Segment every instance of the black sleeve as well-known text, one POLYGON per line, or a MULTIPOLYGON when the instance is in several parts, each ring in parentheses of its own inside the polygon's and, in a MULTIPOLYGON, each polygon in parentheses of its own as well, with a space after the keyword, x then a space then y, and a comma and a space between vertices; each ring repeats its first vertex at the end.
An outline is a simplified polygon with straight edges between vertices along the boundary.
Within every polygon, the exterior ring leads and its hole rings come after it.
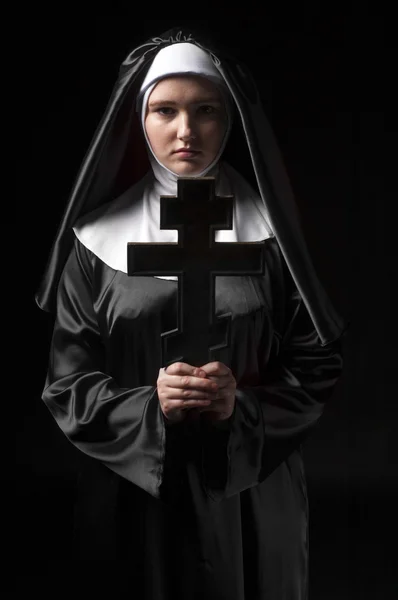
POLYGON ((62 431, 79 450, 100 461, 112 470, 158 499, 161 495, 161 489, 166 471, 171 478, 173 469, 166 465, 167 455, 171 453, 178 435, 178 427, 165 427, 165 420, 159 404, 156 387, 146 386, 132 389, 119 387, 113 378, 104 371, 104 348, 93 307, 91 289, 92 268, 88 251, 77 239, 63 272, 58 289, 57 310, 51 346, 47 378, 42 398, 62 431))
POLYGON ((237 387, 234 413, 227 422, 218 426, 202 424, 204 428, 202 458, 202 474, 207 494, 216 501, 231 496, 260 483, 303 442, 322 414, 326 402, 331 396, 342 369, 341 339, 326 346, 321 346, 316 330, 297 289, 289 298, 287 311, 288 323, 277 356, 265 366, 262 384, 254 387, 237 387))

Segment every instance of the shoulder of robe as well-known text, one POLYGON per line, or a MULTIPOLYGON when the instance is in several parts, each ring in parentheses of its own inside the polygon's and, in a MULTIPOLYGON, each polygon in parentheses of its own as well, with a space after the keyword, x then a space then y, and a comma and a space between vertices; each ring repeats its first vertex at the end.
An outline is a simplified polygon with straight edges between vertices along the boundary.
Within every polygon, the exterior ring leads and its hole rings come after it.
POLYGON ((128 241, 132 241, 132 233, 135 222, 139 217, 145 188, 148 183, 148 176, 145 177, 128 189, 119 197, 102 205, 79 219, 73 228, 75 235, 83 246, 108 266, 115 270, 127 272, 127 260, 126 245, 128 241))
POLYGON ((110 224, 122 219, 125 213, 136 201, 142 197, 142 193, 147 181, 146 176, 131 187, 126 190, 122 195, 115 199, 107 202, 79 218, 73 227, 74 232, 80 241, 85 245, 90 242, 90 239, 94 236, 98 238, 99 233, 107 234, 107 229, 110 224))

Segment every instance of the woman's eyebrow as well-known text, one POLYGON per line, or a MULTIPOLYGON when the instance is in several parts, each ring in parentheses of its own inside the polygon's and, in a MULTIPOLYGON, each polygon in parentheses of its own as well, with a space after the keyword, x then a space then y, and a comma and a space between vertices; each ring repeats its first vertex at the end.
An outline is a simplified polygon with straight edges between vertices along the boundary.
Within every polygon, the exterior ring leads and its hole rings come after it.
MULTIPOLYGON (((170 106, 177 106, 178 104, 177 102, 170 100, 158 100, 154 101, 150 101, 149 103, 149 107, 154 108, 161 106, 167 105, 170 106)), ((197 104, 216 103, 221 104, 221 100, 219 98, 215 97, 210 97, 206 98, 203 98, 191 103, 192 104, 197 104)))

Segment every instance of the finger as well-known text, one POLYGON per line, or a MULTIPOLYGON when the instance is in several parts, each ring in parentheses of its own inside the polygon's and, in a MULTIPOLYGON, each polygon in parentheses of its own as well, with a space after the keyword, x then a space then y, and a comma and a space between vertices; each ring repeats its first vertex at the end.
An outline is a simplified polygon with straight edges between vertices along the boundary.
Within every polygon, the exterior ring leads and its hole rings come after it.
POLYGON ((164 372, 169 375, 192 375, 198 377, 205 378, 206 374, 203 370, 199 368, 183 362, 177 362, 169 365, 164 369, 164 372))
POLYGON ((201 399, 197 399, 183 400, 176 398, 172 399, 168 399, 164 405, 164 409, 174 409, 172 410, 178 409, 183 410, 191 408, 206 408, 211 404, 211 400, 201 399))
POLYGON ((226 387, 231 383, 231 379, 230 375, 213 376, 209 375, 207 379, 214 382, 218 384, 220 390, 221 389, 225 387, 226 387))
POLYGON ((180 400, 193 399, 208 399, 212 401, 216 399, 217 392, 214 392, 203 390, 187 389, 179 388, 167 388, 163 396, 168 399, 176 399, 180 400))
POLYGON ((185 388, 204 390, 210 391, 214 391, 218 390, 218 385, 217 383, 206 378, 193 377, 188 375, 184 376, 174 375, 170 375, 166 374, 167 378, 167 387, 170 388, 187 389, 185 388))
POLYGON ((218 361, 214 361, 201 366, 200 369, 204 371, 207 375, 211 375, 224 376, 231 375, 231 369, 224 364, 218 361))

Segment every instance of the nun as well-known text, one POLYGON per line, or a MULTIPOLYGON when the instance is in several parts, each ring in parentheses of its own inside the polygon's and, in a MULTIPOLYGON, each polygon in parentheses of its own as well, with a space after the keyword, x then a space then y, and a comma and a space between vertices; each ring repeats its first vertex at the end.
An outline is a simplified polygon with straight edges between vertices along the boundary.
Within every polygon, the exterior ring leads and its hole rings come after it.
POLYGON ((142 600, 306 600, 308 592, 308 503, 301 447, 320 418, 342 372, 342 340, 347 327, 333 307, 314 268, 300 224, 300 217, 278 147, 261 104, 256 85, 246 66, 202 36, 179 27, 152 38, 130 52, 122 64, 108 104, 79 170, 59 226, 36 298, 39 307, 55 316, 43 400, 62 432, 81 454, 74 513, 75 560, 115 560, 129 563, 119 568, 115 591, 129 589, 142 600), (214 177, 217 196, 233 196, 232 229, 215 231, 215 242, 264 242, 264 274, 216 277, 215 315, 230 315, 230 344, 210 362, 199 366, 180 361, 164 367, 160 349, 161 334, 177 327, 178 287, 177 276, 128 276, 127 247, 129 242, 177 243, 178 231, 160 229, 160 196, 177 194, 178 178, 214 177))

